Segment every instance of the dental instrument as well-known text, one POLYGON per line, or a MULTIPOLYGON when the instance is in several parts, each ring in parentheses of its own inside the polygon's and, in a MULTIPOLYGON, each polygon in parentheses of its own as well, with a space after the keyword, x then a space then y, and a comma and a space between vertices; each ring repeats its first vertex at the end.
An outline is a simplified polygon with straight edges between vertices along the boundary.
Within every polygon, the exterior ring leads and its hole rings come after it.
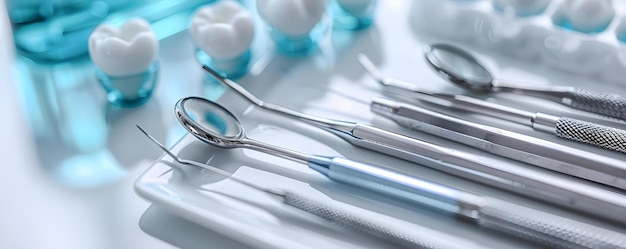
MULTIPOLYGON (((624 161, 600 155, 525 135, 490 126, 482 125, 411 105, 378 98, 371 103, 371 111, 386 116, 407 127, 462 143, 501 156, 524 162, 559 172, 619 188, 626 189, 626 166, 624 161), (496 145, 499 149, 492 149, 496 145)), ((574 135, 592 140, 599 144, 608 146, 615 150, 622 152, 626 152, 626 132, 613 128, 596 125, 590 125, 586 122, 567 118, 559 118, 551 115, 539 113, 535 114, 460 95, 443 94, 420 91, 415 85, 383 76, 365 55, 359 54, 358 60, 374 79, 382 85, 388 92, 402 96, 414 98, 439 105, 470 111, 488 114, 493 116, 518 122, 530 121, 532 127, 537 129, 548 130, 552 127, 560 134, 574 135), (580 124, 587 124, 588 129, 574 129, 567 125, 573 122, 580 124), (548 122, 557 119, 556 124, 548 122)))
POLYGON ((287 190, 272 188, 266 188, 234 176, 228 172, 213 166, 190 160, 182 159, 169 150, 139 126, 136 127, 175 161, 181 164, 193 166, 211 171, 243 185, 263 192, 289 206, 308 212, 337 225, 362 232, 397 245, 408 248, 441 249, 459 249, 463 248, 480 249, 485 247, 475 242, 464 239, 415 224, 411 224, 411 230, 399 229, 393 225, 396 222, 403 222, 391 217, 386 217, 385 222, 377 221, 366 215, 353 212, 346 209, 324 203, 287 190))
POLYGON ((494 103, 467 96, 459 95, 435 93, 428 93, 420 91, 412 91, 411 96, 421 100, 440 105, 458 109, 482 114, 502 119, 529 126, 535 130, 550 133, 562 138, 588 144, 599 147, 624 153, 626 153, 626 131, 621 129, 602 125, 573 118, 556 116, 539 112, 531 112, 494 103))
POLYGON ((314 170, 333 180, 365 189, 387 196, 411 203, 424 205, 445 213, 449 213, 482 227, 502 232, 537 243, 553 247, 566 248, 576 247, 585 248, 603 247, 626 248, 626 235, 569 219, 531 209, 485 196, 474 194, 398 173, 379 167, 356 162, 345 158, 310 155, 247 138, 242 126, 233 114, 218 104, 202 98, 188 97, 178 101, 175 108, 176 116, 183 127, 190 133, 205 143, 224 148, 243 148, 255 150, 297 162, 304 163, 314 170))
POLYGON ((473 56, 457 47, 445 44, 433 44, 424 48, 424 55, 429 65, 438 73, 442 76, 458 86, 471 91, 487 93, 496 92, 505 92, 526 95, 536 97, 565 105, 574 108, 615 118, 626 119, 626 98, 617 94, 600 93, 568 86, 534 86, 527 84, 505 82, 493 78, 490 72, 477 61, 473 56))
POLYGON ((596 154, 507 130, 467 121, 420 107, 387 99, 375 98, 371 104, 371 110, 376 113, 389 118, 406 127, 441 137, 477 148, 497 155, 531 164, 558 172, 622 189, 626 189, 626 163, 622 160, 596 154))
POLYGON ((209 67, 203 65, 203 69, 220 82, 239 94, 255 105, 269 111, 305 122, 334 134, 353 145, 396 157, 453 175, 539 200, 626 224, 626 199, 624 195, 565 176, 553 174, 515 165, 496 162, 490 158, 465 152, 459 150, 438 145, 419 139, 387 131, 367 125, 357 123, 327 119, 306 114, 284 107, 262 101, 236 82, 224 77, 209 67))

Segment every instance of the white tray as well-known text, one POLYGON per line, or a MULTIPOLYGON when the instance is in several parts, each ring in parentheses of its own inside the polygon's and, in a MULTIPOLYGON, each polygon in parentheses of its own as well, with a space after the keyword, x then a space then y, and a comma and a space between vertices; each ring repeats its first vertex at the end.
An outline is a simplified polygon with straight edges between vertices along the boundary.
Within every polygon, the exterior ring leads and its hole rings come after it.
MULTIPOLYGON (((420 33, 412 27, 409 10, 416 6, 409 1, 380 1, 376 27, 357 33, 333 31, 333 41, 324 45, 320 53, 308 58, 290 58, 272 54, 265 43, 256 43, 254 61, 250 75, 238 81, 245 87, 266 101, 282 105, 311 114, 329 118, 366 123, 443 145, 494 158, 511 167, 535 168, 528 165, 501 158, 445 140, 406 129, 385 118, 376 116, 369 111, 369 99, 382 95, 379 86, 369 78, 356 62, 356 54, 364 52, 389 76, 421 84, 425 90, 462 93, 462 91, 441 79, 426 66, 421 55, 421 46, 436 39, 420 33)), ((206 171, 187 167, 173 166, 171 158, 164 156, 159 159, 136 181, 135 188, 138 194, 173 213, 252 247, 283 248, 384 248, 390 245, 366 236, 330 227, 314 216, 284 205, 262 194, 206 171)), ((392 217, 408 222, 397 225, 409 227, 414 223, 497 248, 527 248, 536 246, 514 238, 489 231, 423 207, 409 205, 328 180, 303 165, 257 152, 239 149, 226 150, 210 146, 189 135, 182 138, 172 149, 182 158, 204 162, 231 172, 236 176, 264 186, 282 188, 348 208, 356 212, 375 212, 377 218, 392 217)), ((240 118, 249 137, 273 144, 312 154, 338 156, 389 167, 398 171, 479 194, 487 195, 541 210, 624 232, 624 228, 582 215, 500 191, 483 185, 447 175, 429 168, 353 146, 333 135, 305 124, 252 107, 233 93, 227 92, 217 100, 240 118)), ((535 66, 507 60, 494 61, 489 55, 477 55, 487 61, 496 74, 512 79, 533 81, 539 84, 565 84, 591 87, 585 80, 554 72, 539 71, 534 73, 535 66)), ((564 140, 535 131, 528 127, 482 116, 442 110, 466 119, 503 128, 626 160, 626 155, 564 140)), ((567 115, 607 124, 616 124, 579 111, 574 111, 556 104, 522 97, 511 99, 497 97, 491 101, 527 109, 560 115, 567 115)), ((593 86, 595 90, 626 94, 626 90, 618 86, 605 84, 593 86)), ((205 84, 204 97, 221 90, 219 86, 205 84)), ((146 139, 146 146, 153 146, 146 139)))

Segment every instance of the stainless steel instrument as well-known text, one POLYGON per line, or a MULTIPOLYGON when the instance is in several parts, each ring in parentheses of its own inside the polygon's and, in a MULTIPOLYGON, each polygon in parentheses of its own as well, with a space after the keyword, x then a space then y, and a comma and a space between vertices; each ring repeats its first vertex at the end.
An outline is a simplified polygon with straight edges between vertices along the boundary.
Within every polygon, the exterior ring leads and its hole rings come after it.
POLYGON ((464 248, 477 249, 487 248, 473 241, 471 241, 415 224, 411 224, 411 230, 399 229, 393 225, 396 222, 403 222, 388 216, 384 223, 373 220, 368 216, 350 211, 342 208, 309 198, 287 190, 267 188, 233 176, 228 172, 212 166, 193 161, 180 158, 169 150, 139 126, 137 126, 140 130, 145 135, 175 161, 178 163, 208 170, 228 178, 241 184, 263 192, 289 206, 308 212, 337 225, 371 235, 393 244, 408 248, 441 249, 460 249, 464 248))
MULTIPOLYGON (((194 97, 180 99, 176 106, 176 116, 185 129, 203 142, 226 148, 249 148, 306 164, 312 169, 336 181, 352 185, 405 201, 428 206, 438 211, 453 214, 483 227, 506 233, 541 244, 554 247, 605 247, 626 248, 626 235, 569 219, 515 205, 491 198, 462 191, 414 177, 401 174, 382 168, 353 161, 344 158, 309 155, 246 138, 242 127, 235 116, 227 110, 217 104, 205 99, 194 97)), ((284 202, 295 202, 286 197, 284 202)), ((308 206, 305 202, 298 204, 308 206)))
POLYGON ((622 119, 626 119, 626 98, 617 94, 600 93, 568 86, 533 86, 529 84, 504 82, 493 78, 490 72, 477 61, 473 56, 457 47, 446 44, 436 44, 424 47, 424 55, 429 65, 437 72, 441 75, 457 85, 469 90, 479 92, 507 92, 532 96, 559 103, 574 108, 611 117, 622 119))
POLYGON ((557 175, 526 168, 502 164, 488 158, 441 146, 425 141, 380 129, 367 125, 343 121, 331 120, 305 114, 287 108, 262 101, 235 82, 221 76, 213 70, 205 66, 202 68, 218 81, 235 91, 255 105, 278 114, 297 119, 328 131, 354 145, 420 164, 450 174, 547 202, 626 224, 626 198, 621 194, 575 180, 565 176, 557 175))
POLYGON ((603 148, 626 153, 626 131, 573 118, 556 116, 538 112, 530 112, 462 95, 432 93, 428 93, 419 91, 410 91, 412 97, 425 101, 461 110, 479 113, 531 126, 535 130, 547 132, 563 138, 589 144, 603 148))
POLYGON ((381 98, 377 98, 372 101, 371 110, 376 113, 390 118, 403 126, 452 140, 464 144, 487 151, 491 153, 531 164, 562 173, 626 190, 626 162, 609 157, 600 155, 529 136, 498 128, 467 121, 420 107, 381 98))
MULTIPOLYGON (((626 162, 609 157, 598 155, 585 151, 525 135, 497 128, 466 121, 419 107, 383 99, 377 99, 372 102, 371 108, 373 112, 386 116, 405 126, 468 145, 501 156, 524 162, 559 172, 619 188, 626 189, 626 162), (492 146, 499 146, 497 150, 492 146)), ((398 95, 418 99, 439 105, 487 114, 493 116, 518 122, 529 122, 532 127, 542 130, 554 129, 558 134, 568 134, 572 136, 591 137, 595 142, 609 146, 616 150, 624 151, 621 147, 626 146, 626 133, 620 130, 587 123, 583 121, 566 118, 560 118, 546 114, 528 112, 461 95, 457 95, 422 92, 415 85, 383 76, 369 60, 366 56, 361 54, 358 58, 360 62, 374 79, 382 85, 386 91, 398 95), (586 124, 590 129, 567 128, 569 123, 578 124, 586 124), (611 132, 603 133, 606 129, 611 132)))
POLYGON ((485 101, 467 96, 438 93, 432 93, 421 91, 414 85, 383 76, 365 55, 359 54, 358 59, 361 64, 375 80, 385 87, 389 92, 407 96, 432 103, 444 106, 483 114, 531 126, 533 129, 554 134, 559 137, 579 142, 590 144, 599 147, 626 153, 626 131, 624 130, 597 124, 572 118, 556 116, 538 112, 534 113, 485 101))

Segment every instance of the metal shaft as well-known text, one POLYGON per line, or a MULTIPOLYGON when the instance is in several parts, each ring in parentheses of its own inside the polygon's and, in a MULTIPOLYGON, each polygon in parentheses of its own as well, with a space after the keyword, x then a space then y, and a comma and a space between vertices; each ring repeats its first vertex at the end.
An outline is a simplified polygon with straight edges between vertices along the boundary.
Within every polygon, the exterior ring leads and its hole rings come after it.
POLYGON ((395 227, 395 223, 400 221, 394 222, 393 218, 389 217, 383 222, 373 220, 368 216, 359 214, 311 199, 289 191, 270 189, 235 177, 230 173, 216 167, 189 160, 179 158, 179 157, 166 148, 158 141, 139 126, 137 125, 140 131, 159 147, 174 160, 179 163, 193 166, 208 170, 228 178, 243 185, 253 188, 279 198, 284 203, 288 205, 310 213, 326 220, 344 227, 372 235, 393 244, 408 248, 439 249, 459 249, 463 248, 478 249, 487 248, 472 241, 467 240, 414 224, 411 224, 411 230, 402 230, 395 227))
POLYGON ((542 212, 492 198, 473 194, 388 170, 339 158, 320 158, 311 162, 313 168, 323 173, 332 179, 399 199, 432 207, 439 211, 453 212, 458 216, 470 221, 483 227, 510 234, 540 244, 558 248, 626 248, 626 235, 552 214, 542 212))
MULTIPOLYGON (((622 161, 578 150, 535 138, 492 127, 476 124, 422 108, 382 99, 375 99, 372 105, 373 111, 389 118, 404 126, 480 149, 497 155, 524 162, 562 173, 569 174, 621 188, 626 188, 626 181, 612 173, 598 172, 599 167, 613 161, 613 167, 624 168, 622 161), (517 142, 507 142, 512 138, 502 137, 511 134, 517 142)), ((494 164, 464 163, 465 170, 442 167, 438 165, 423 164, 452 174, 554 204, 626 224, 626 197, 622 194, 559 175, 538 172, 531 169, 494 164), (484 172, 490 172, 487 176, 484 172)))
POLYGON ((570 147, 533 137, 498 128, 475 123, 412 105, 381 98, 372 101, 372 111, 391 118, 408 127, 449 139, 484 150, 494 154, 528 163, 548 169, 615 187, 626 189, 626 164, 621 160, 570 147), (500 149, 492 149, 495 144, 500 149))
POLYGON ((528 125, 536 130, 553 134, 563 138, 589 144, 603 148, 626 153, 626 131, 624 130, 566 117, 559 117, 543 113, 536 112, 534 113, 474 98, 468 96, 447 94, 429 93, 415 90, 400 88, 392 82, 385 85, 388 91, 392 93, 414 98, 435 104, 472 112, 479 113, 498 118, 528 125))

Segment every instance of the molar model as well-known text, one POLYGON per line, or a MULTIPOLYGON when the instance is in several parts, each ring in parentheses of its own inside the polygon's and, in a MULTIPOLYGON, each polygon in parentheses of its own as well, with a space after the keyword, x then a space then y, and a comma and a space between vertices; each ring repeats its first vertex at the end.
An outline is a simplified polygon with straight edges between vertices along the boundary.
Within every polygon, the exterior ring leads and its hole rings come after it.
POLYGON ((278 51, 288 55, 306 55, 311 53, 317 48, 317 44, 319 40, 323 35, 327 25, 323 21, 323 17, 325 12, 326 0, 257 0, 257 9, 260 16, 267 24, 270 28, 270 34, 276 45, 278 51))
POLYGON ((89 38, 89 54, 96 68, 96 75, 107 93, 107 100, 114 105, 125 107, 137 106, 146 102, 151 96, 158 77, 158 63, 156 59, 158 52, 158 42, 154 33, 147 22, 142 19, 131 19, 118 28, 105 24, 99 25, 92 33, 89 38))
POLYGON ((246 73, 250 58, 250 47, 254 37, 254 22, 251 14, 238 3, 234 1, 220 1, 200 8, 194 15, 190 29, 190 33, 193 41, 199 49, 196 54, 196 56, 199 62, 208 66, 230 78, 237 78, 242 76, 246 73))

